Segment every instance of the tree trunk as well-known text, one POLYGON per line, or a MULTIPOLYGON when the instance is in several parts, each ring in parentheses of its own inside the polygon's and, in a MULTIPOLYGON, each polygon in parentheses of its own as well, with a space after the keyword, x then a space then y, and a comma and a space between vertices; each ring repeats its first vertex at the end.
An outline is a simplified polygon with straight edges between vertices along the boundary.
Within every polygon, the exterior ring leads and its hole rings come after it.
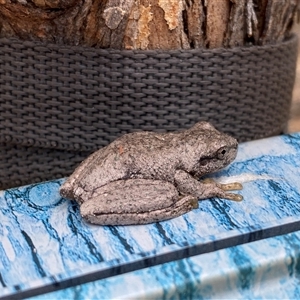
POLYGON ((14 37, 25 40, 36 40, 62 44, 91 46, 101 48, 128 49, 181 49, 231 47, 245 45, 260 45, 279 42, 289 35, 299 4, 299 0, 157 0, 0 0, 0 37, 14 37))

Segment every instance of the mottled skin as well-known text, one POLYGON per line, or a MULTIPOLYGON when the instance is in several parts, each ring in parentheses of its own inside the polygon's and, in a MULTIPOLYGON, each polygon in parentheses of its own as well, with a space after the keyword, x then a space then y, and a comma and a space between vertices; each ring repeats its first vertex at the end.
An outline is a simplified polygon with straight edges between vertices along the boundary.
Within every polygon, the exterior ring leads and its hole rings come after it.
POLYGON ((237 183, 224 185, 218 184, 210 180, 202 182, 196 180, 204 175, 221 169, 233 161, 237 153, 237 141, 233 138, 218 131, 211 125, 205 122, 199 122, 191 128, 186 130, 170 133, 139 132, 127 134, 117 139, 106 147, 102 148, 91 155, 85 160, 80 165, 61 187, 60 192, 63 197, 76 200, 80 205, 81 215, 88 221, 96 224, 109 225, 142 224, 163 220, 178 216, 189 211, 194 208, 198 207, 198 199, 205 199, 213 197, 219 197, 239 201, 243 198, 238 194, 226 193, 226 190, 241 189, 241 185, 237 183))

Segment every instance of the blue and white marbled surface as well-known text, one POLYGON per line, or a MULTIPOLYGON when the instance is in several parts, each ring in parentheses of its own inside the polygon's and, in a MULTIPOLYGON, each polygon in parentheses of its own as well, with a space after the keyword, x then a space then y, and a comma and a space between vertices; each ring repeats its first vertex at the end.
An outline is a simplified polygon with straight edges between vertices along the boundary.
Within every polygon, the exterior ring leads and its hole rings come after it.
POLYGON ((95 226, 87 224, 81 220, 77 204, 60 198, 58 190, 62 180, 47 182, 9 190, 0 193, 0 295, 7 296, 36 294, 42 292, 41 287, 45 287, 44 291, 69 286, 96 279, 109 277, 120 273, 219 249, 300 229, 300 185, 299 181, 300 169, 300 133, 241 144, 237 159, 229 167, 213 176, 222 182, 239 181, 245 186, 242 192, 245 200, 240 203, 217 199, 202 201, 198 209, 178 218, 155 224, 135 226, 95 226))
POLYGON ((293 233, 232 247, 155 266, 77 286, 31 298, 33 300, 70 299, 149 299, 153 300, 174 299, 299 299, 300 295, 300 231, 293 233))

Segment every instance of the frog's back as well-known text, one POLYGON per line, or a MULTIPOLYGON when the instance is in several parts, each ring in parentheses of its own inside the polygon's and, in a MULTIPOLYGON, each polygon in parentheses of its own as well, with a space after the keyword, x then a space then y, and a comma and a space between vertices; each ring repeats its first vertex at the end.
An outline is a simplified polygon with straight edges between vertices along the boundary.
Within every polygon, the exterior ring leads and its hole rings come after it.
POLYGON ((100 149, 83 161, 65 183, 61 190, 67 190, 63 193, 69 198, 73 198, 75 191, 79 187, 86 191, 92 191, 110 182, 123 179, 134 178, 160 178, 165 179, 164 177, 172 176, 172 164, 163 159, 164 156, 170 156, 170 150, 172 147, 170 138, 170 134, 159 134, 151 132, 137 132, 124 135, 117 139, 107 146, 100 149))

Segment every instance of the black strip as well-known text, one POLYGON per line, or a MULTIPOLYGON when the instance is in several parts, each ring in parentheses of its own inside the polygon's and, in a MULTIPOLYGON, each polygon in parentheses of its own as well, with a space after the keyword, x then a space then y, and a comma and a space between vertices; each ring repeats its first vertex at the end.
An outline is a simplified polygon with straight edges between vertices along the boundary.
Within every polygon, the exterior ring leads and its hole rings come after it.
POLYGON ((101 253, 98 252, 95 246, 91 243, 89 241, 80 231, 78 231, 76 225, 75 227, 76 222, 74 221, 77 221, 73 219, 74 215, 76 212, 78 208, 78 205, 74 205, 70 207, 70 210, 73 209, 73 212, 70 213, 67 219, 67 223, 70 229, 72 230, 73 234, 79 237, 83 240, 84 240, 89 250, 90 254, 98 260, 98 262, 103 262, 104 260, 104 259, 101 254, 101 253))
POLYGON ((35 247, 31 239, 27 234, 25 231, 21 230, 21 232, 25 239, 29 247, 30 247, 31 253, 32 258, 41 277, 46 277, 47 275, 43 268, 35 251, 35 247))
POLYGON ((157 229, 159 234, 163 239, 165 245, 170 245, 175 244, 166 234, 166 232, 160 223, 156 223, 155 225, 157 229))
POLYGON ((290 233, 296 231, 300 230, 300 220, 284 225, 279 225, 266 229, 255 229, 251 232, 239 235, 226 238, 216 241, 212 241, 202 244, 198 244, 193 246, 180 249, 168 253, 164 253, 159 255, 138 260, 133 262, 121 264, 117 266, 76 277, 64 280, 43 286, 19 292, 15 294, 2 297, 1 300, 6 300, 21 299, 59 290, 94 281, 107 278, 145 268, 161 264, 186 258, 193 256, 211 252, 243 244, 290 233))
POLYGON ((3 287, 7 287, 5 283, 1 274, 0 272, 0 283, 3 287))
POLYGON ((135 254, 135 252, 131 245, 129 244, 128 243, 126 239, 120 234, 115 226, 109 226, 109 228, 113 235, 117 237, 125 249, 127 251, 131 254, 135 254))

